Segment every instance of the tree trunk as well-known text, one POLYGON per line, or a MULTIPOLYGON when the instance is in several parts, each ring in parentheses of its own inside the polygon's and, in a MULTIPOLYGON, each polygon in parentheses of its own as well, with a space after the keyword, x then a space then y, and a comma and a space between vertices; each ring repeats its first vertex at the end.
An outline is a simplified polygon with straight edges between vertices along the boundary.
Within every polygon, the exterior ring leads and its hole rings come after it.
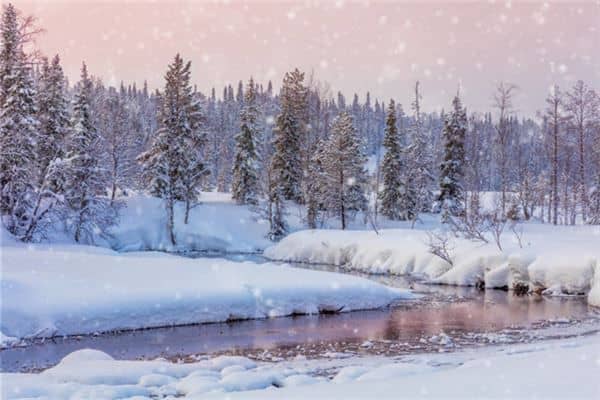
POLYGON ((579 193, 581 204, 582 219, 585 224, 587 217, 587 211, 588 205, 586 184, 585 180, 585 176, 584 139, 584 128, 582 123, 580 123, 579 128, 579 189, 579 193))
POLYGON ((559 205, 558 184, 558 120, 557 116, 558 110, 558 106, 559 105, 555 104, 554 109, 553 143, 553 158, 552 162, 553 166, 552 182, 553 198, 552 196, 553 204, 553 210, 552 223, 557 226, 558 220, 558 209, 559 205))
POLYGON ((344 171, 340 172, 340 202, 341 220, 342 230, 345 230, 346 226, 345 215, 345 206, 344 201, 345 203, 344 192, 344 176, 343 172, 344 171))
POLYGON ((81 210, 84 210, 86 205, 85 202, 85 198, 83 194, 80 201, 80 210, 78 214, 77 226, 76 227, 74 238, 77 243, 79 243, 81 238, 81 230, 83 217, 82 215, 83 211, 81 210))
POLYGON ((42 213, 42 214, 38 216, 39 209, 41 205, 42 196, 39 193, 37 198, 36 205, 32 214, 30 222, 28 227, 22 239, 24 242, 28 242, 32 240, 33 234, 41 217, 46 214, 46 211, 42 213))
POLYGON ((119 163, 115 148, 116 144, 113 143, 112 156, 112 185, 111 194, 110 205, 112 206, 116 197, 117 186, 118 168, 119 163))
POLYGON ((505 145, 506 144, 502 143, 503 148, 502 150, 501 173, 501 214, 503 218, 506 216, 506 162, 505 145))
POLYGON ((74 240, 78 243, 80 242, 81 234, 81 214, 80 212, 78 219, 76 228, 74 236, 74 240))
POLYGON ((111 195, 110 204, 112 206, 114 202, 116 195, 117 186, 115 181, 113 180, 111 191, 111 195))
POLYGON ((189 214, 191 207, 191 205, 189 199, 185 201, 185 211, 184 224, 186 224, 187 226, 189 219, 189 214))
POLYGON ((548 202, 547 217, 548 223, 552 223, 552 211, 553 197, 553 193, 551 189, 550 192, 548 194, 548 202))
MULTIPOLYGON (((540 217, 541 223, 544 223, 545 209, 545 197, 543 192, 542 192, 539 199, 540 203, 540 217)), ((535 208, 535 205, 534 206, 535 208)))
POLYGON ((170 240, 172 245, 176 245, 176 240, 174 230, 174 208, 173 199, 168 197, 166 206, 167 210, 167 229, 169 234, 170 240))

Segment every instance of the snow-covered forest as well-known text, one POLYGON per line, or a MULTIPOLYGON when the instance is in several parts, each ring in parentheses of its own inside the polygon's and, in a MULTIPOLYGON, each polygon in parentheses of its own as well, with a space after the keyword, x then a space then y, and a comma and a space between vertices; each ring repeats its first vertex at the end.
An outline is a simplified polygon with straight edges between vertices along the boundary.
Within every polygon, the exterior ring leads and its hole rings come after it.
POLYGON ((409 92, 388 98, 338 90, 312 70, 290 69, 275 80, 260 81, 256 76, 239 76, 236 83, 201 91, 185 51, 164 60, 162 87, 152 89, 141 72, 138 81, 112 85, 100 78, 95 65, 82 60, 78 80, 68 79, 60 54, 42 54, 36 41, 46 33, 40 21, 9 3, 2 5, 0 25, 0 143, 1 283, 0 348, 7 360, 0 369, 6 398, 194 398, 237 391, 241 398, 278 398, 280 389, 289 397, 369 398, 375 386, 392 394, 404 387, 409 395, 502 397, 501 385, 485 361, 491 360, 502 369, 507 397, 524 387, 524 395, 593 397, 600 393, 598 386, 560 384, 565 364, 573 374, 579 361, 586 364, 577 378, 581 382, 598 372, 600 279, 600 82, 575 79, 554 83, 546 93, 527 94, 540 101, 534 114, 520 111, 521 82, 497 81, 490 75, 490 105, 467 109, 469 93, 458 83, 442 109, 424 106, 437 81, 414 80, 409 92), (170 331, 151 341, 165 347, 129 353, 144 334, 131 338, 128 332, 210 324, 219 326, 217 336, 186 332, 183 350, 168 342, 170 331), (283 319, 279 342, 268 323, 240 329, 247 320, 269 320, 283 319), (492 320, 496 305, 515 314, 530 309, 526 317, 511 315, 500 321, 492 320), (550 372, 533 374, 534 386, 526 386, 524 375, 546 361, 550 372), (456 322, 434 313, 463 305, 456 322), (47 358, 23 355, 35 347, 51 346, 47 358), (484 382, 472 393, 463 391, 471 374, 484 382), (184 350, 193 340, 202 340, 203 350, 184 350), (423 319, 424 326, 408 337, 411 323, 423 319), (239 344, 236 328, 255 340, 239 344), (370 313, 391 313, 385 323, 370 313), (529 354, 515 363, 511 352, 529 354), (546 378, 553 382, 540 391, 537 385, 546 378), (422 389, 438 379, 446 385, 422 389), (395 356, 425 353, 406 360, 395 356), (575 337, 574 349, 562 342, 575 337), (301 322, 317 314, 318 321, 301 322), (461 351, 486 346, 472 353, 461 351))
POLYGON ((462 106, 460 87, 451 103, 441 112, 426 112, 420 104, 428 89, 415 81, 412 103, 403 105, 391 99, 374 99, 367 93, 344 95, 318 79, 318 75, 294 70, 284 74, 280 92, 274 92, 272 82, 255 82, 251 76, 234 85, 201 93, 191 84, 190 65, 180 54, 166 61, 165 87, 156 91, 124 82, 118 87, 107 86, 93 75, 94 66, 82 64, 80 81, 68 83, 63 73, 59 56, 27 51, 39 30, 34 18, 22 16, 9 4, 2 9, 2 160, 2 220, 8 231, 24 241, 39 241, 61 223, 77 242, 90 243, 118 221, 119 211, 132 191, 145 192, 164 200, 169 232, 174 232, 173 204, 184 202, 187 223, 189 210, 202 201, 201 191, 229 192, 237 203, 252 205, 270 221, 270 236, 274 241, 286 235, 286 203, 293 202, 307 206, 302 218, 306 227, 317 228, 330 218, 338 219, 342 229, 358 215, 377 227, 380 216, 417 223, 423 213, 440 212, 455 219, 474 220, 481 216, 481 192, 499 192, 492 216, 499 219, 531 220, 554 224, 600 224, 600 101, 593 82, 578 81, 571 87, 553 87, 537 115, 518 115, 513 99, 519 84, 500 82, 493 94, 494 112, 471 112, 462 106))

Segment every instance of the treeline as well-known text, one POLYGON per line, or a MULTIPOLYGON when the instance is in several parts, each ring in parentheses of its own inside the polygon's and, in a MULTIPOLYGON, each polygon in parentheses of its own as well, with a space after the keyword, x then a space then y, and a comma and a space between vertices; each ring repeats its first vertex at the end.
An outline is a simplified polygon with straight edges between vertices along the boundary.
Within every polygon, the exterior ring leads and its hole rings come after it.
POLYGON ((286 234, 286 203, 304 204, 306 226, 313 228, 321 227, 329 217, 339 218, 343 229, 358 213, 376 227, 378 216, 417 223, 421 213, 442 211, 444 220, 478 214, 481 209, 480 192, 498 191, 496 210, 499 218, 526 219, 535 218, 556 224, 600 223, 600 103, 597 93, 580 80, 566 92, 554 86, 542 112, 535 118, 519 118, 512 103, 518 87, 500 82, 495 92, 493 113, 467 113, 457 92, 448 112, 426 113, 421 109, 422 91, 417 82, 408 109, 392 100, 386 103, 354 95, 351 102, 311 76, 295 70, 285 74, 279 93, 275 93, 270 81, 264 86, 253 81, 223 88, 221 96, 214 89, 206 96, 191 84, 190 64, 177 55, 169 66, 163 90, 150 93, 147 87, 121 84, 120 88, 108 87, 89 74, 84 63, 79 81, 69 87, 57 56, 49 60, 28 49, 36 30, 31 18, 22 17, 10 3, 2 9, 0 68, 0 207, 3 223, 10 232, 25 241, 42 239, 49 226, 62 222, 77 241, 91 242, 117 220, 122 197, 130 190, 142 190, 164 199, 171 241, 176 244, 174 209, 177 203, 185 204, 185 224, 203 189, 230 192, 238 204, 247 204, 266 217, 271 224, 270 237, 275 240, 286 234))

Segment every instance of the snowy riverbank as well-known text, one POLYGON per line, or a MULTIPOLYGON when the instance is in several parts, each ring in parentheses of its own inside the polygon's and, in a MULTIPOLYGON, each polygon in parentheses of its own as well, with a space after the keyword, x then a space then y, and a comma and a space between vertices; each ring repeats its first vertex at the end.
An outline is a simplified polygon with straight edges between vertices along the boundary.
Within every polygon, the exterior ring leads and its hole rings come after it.
POLYGON ((239 319, 263 318, 310 313, 346 311, 384 307, 397 299, 412 298, 409 292, 389 288, 366 279, 341 274, 306 270, 272 264, 239 263, 218 259, 190 259, 154 252, 122 254, 98 247, 69 245, 26 245, 14 242, 3 232, 2 248, 2 295, 0 332, 4 345, 14 344, 21 338, 50 337, 60 335, 92 334, 99 332, 198 323, 218 322, 239 319))
POLYGON ((106 399, 129 398, 144 399, 155 398, 276 399, 337 399, 398 398, 399 393, 405 398, 464 398, 465 396, 483 398, 565 398, 592 399, 600 397, 600 385, 597 380, 600 370, 600 336, 597 332, 589 335, 554 341, 525 344, 494 346, 447 353, 433 353, 405 356, 395 360, 381 357, 333 357, 310 360, 300 358, 278 363, 258 363, 247 358, 222 356, 185 364, 174 363, 163 360, 145 361, 118 361, 97 350, 81 350, 68 355, 56 366, 38 374, 5 373, 0 376, 2 380, 2 399, 12 399, 36 397, 57 399, 82 398, 101 398, 106 399), (332 379, 322 376, 326 370, 332 379))
POLYGON ((600 307, 600 300, 597 294, 600 289, 600 272, 594 273, 600 266, 600 228, 592 226, 560 227, 537 224, 525 224, 521 249, 513 233, 505 232, 502 238, 503 252, 492 243, 484 244, 456 238, 451 244, 452 265, 428 252, 426 232, 421 230, 401 229, 382 230, 377 234, 371 231, 312 230, 293 233, 277 244, 265 250, 265 256, 274 260, 344 265, 350 268, 373 273, 386 273, 419 275, 427 278, 433 283, 453 285, 484 285, 490 288, 511 288, 518 284, 528 285, 531 290, 538 290, 550 295, 577 294, 589 294, 589 303, 600 307))

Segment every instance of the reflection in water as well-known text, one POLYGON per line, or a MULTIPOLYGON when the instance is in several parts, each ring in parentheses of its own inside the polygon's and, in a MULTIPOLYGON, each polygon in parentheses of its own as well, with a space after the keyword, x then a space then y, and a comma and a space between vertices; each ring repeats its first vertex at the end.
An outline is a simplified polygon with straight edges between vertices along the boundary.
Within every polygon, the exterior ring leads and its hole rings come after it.
POLYGON ((382 310, 362 311, 332 315, 303 316, 154 329, 91 337, 56 339, 21 348, 6 349, 0 352, 2 371, 9 371, 45 368, 53 365, 70 352, 83 348, 93 348, 101 350, 119 359, 169 357, 226 352, 250 352, 260 349, 286 349, 298 346, 300 353, 307 346, 318 344, 325 348, 329 345, 341 350, 359 346, 364 340, 381 341, 417 345, 422 337, 435 335, 441 332, 456 333, 496 331, 512 327, 528 327, 539 321, 561 318, 580 319, 590 316, 587 305, 583 298, 545 298, 537 295, 517 297, 507 292, 493 290, 482 292, 469 288, 424 285, 404 277, 370 276, 369 278, 397 287, 410 287, 422 292, 427 292, 424 299, 412 304, 403 303, 397 307, 382 310))

